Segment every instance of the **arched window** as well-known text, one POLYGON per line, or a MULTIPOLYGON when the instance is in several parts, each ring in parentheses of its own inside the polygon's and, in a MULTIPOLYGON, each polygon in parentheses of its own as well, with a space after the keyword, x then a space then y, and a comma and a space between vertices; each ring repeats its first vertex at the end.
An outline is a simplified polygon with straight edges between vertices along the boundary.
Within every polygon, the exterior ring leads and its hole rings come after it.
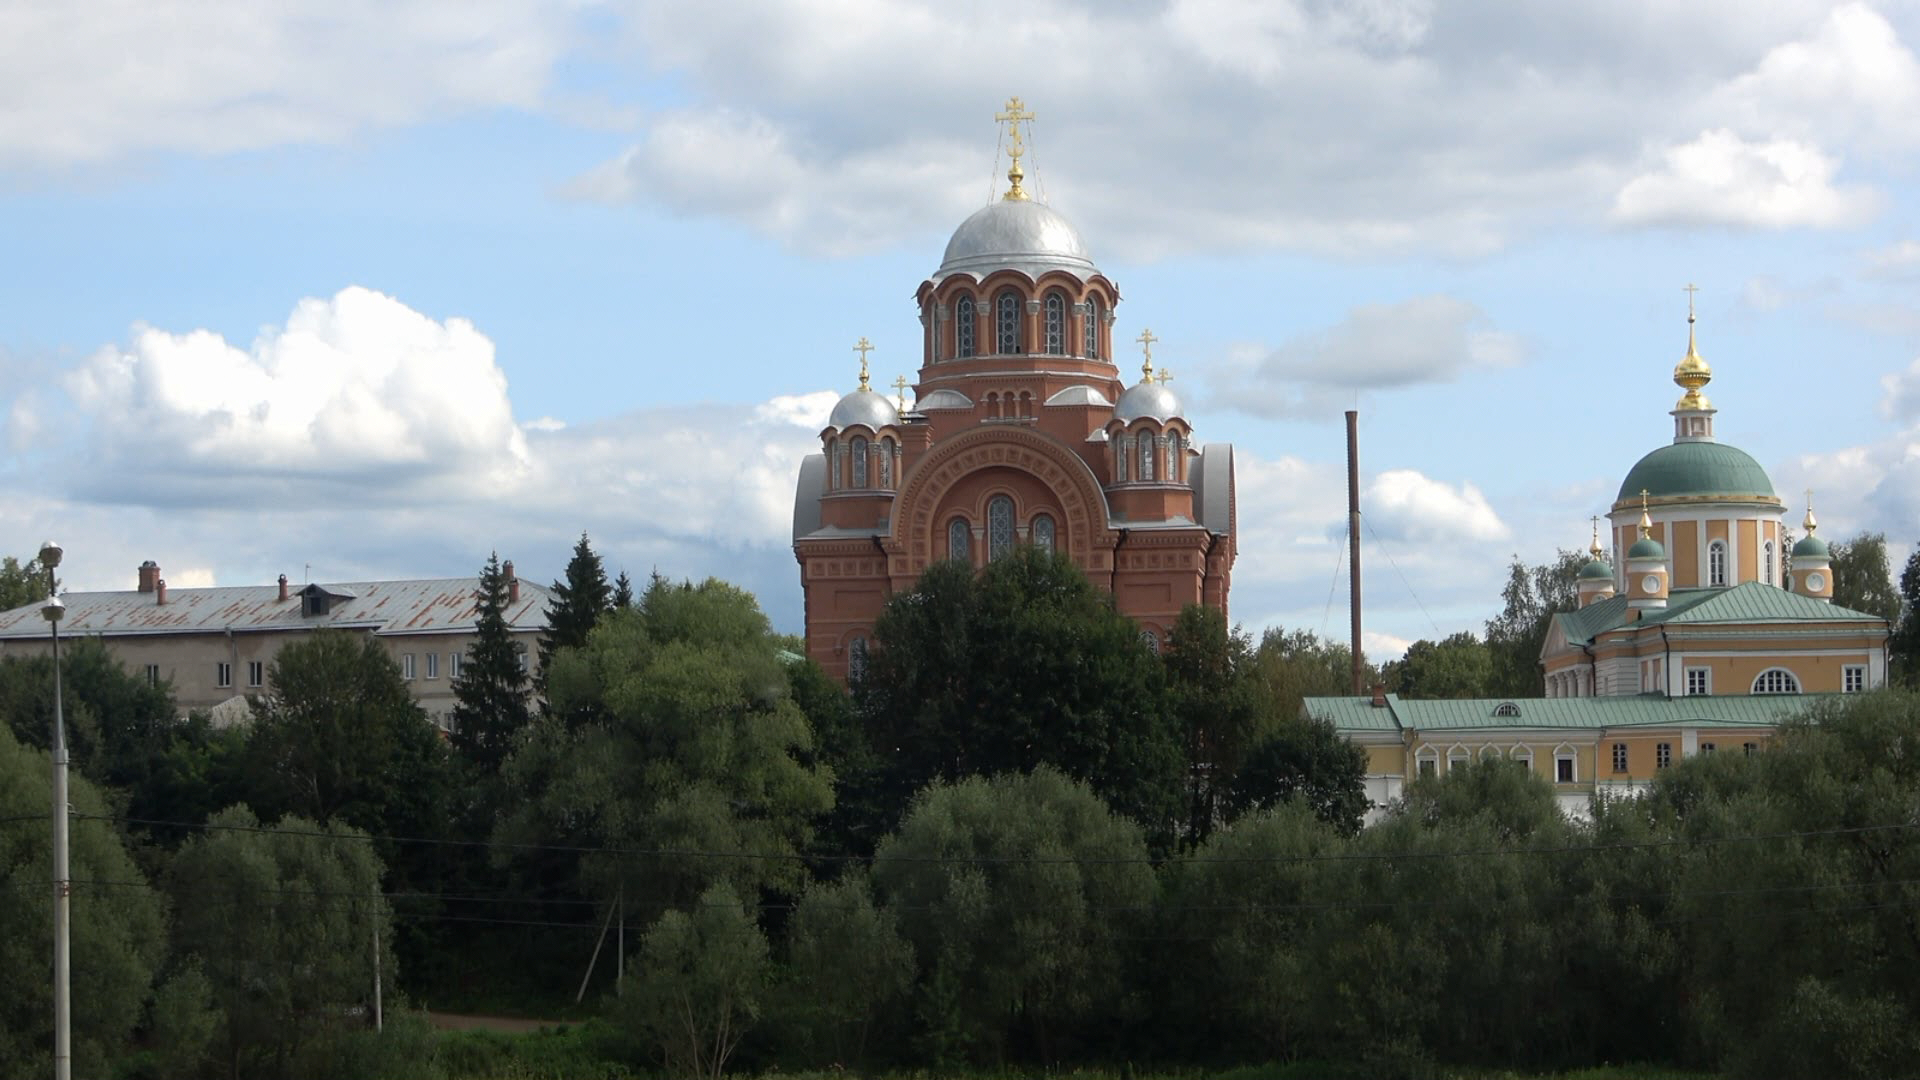
POLYGON ((1012 552, 1014 544, 1014 508, 1012 498, 1001 494, 989 500, 987 509, 988 525, 989 561, 997 561, 1012 552))
POLYGON ((1511 759, 1520 766, 1523 771, 1531 773, 1533 769, 1533 753, 1529 747, 1522 745, 1515 745, 1510 752, 1511 759))
POLYGON ((947 531, 948 557, 956 561, 971 562, 970 550, 971 532, 970 522, 963 518, 955 518, 950 523, 947 531))
POLYGON ((1773 541, 1767 541, 1763 547, 1763 581, 1768 584, 1774 584, 1774 545, 1773 541))
POLYGON ((1088 313, 1085 317, 1083 351, 1085 356, 1090 359, 1098 359, 1098 330, 1102 315, 1101 305, 1097 299, 1089 299, 1087 306, 1088 313))
POLYGON ((869 465, 869 443, 864 437, 856 436, 851 440, 852 468, 851 486, 857 488, 868 487, 869 465))
POLYGON ((1064 295, 1056 291, 1047 294, 1045 301, 1045 352, 1052 355, 1060 355, 1065 353, 1066 320, 1066 303, 1064 295))
POLYGON ((1180 458, 1182 447, 1182 441, 1178 432, 1170 432, 1167 438, 1167 451, 1164 475, 1167 482, 1172 483, 1180 483, 1180 458))
POLYGON ((1154 441, 1152 435, 1143 433, 1139 438, 1139 467, 1138 472, 1139 480, 1143 482, 1151 482, 1154 478, 1154 441))
POLYGON ((1782 668, 1771 668, 1761 673, 1754 681, 1751 692, 1756 695, 1769 694, 1800 694, 1800 687, 1797 679, 1790 670, 1782 668))
POLYGON ((1030 535, 1032 544, 1036 547, 1049 552, 1055 551, 1056 538, 1054 521, 1049 515, 1041 514, 1034 517, 1030 525, 1030 535))
POLYGON ((1709 586, 1723 586, 1727 584, 1727 553, 1726 546, 1723 542, 1716 540, 1709 544, 1708 552, 1709 574, 1709 586))
POLYGON ((893 483, 893 451, 894 443, 887 439, 883 439, 878 442, 879 454, 878 465, 879 483, 880 488, 891 490, 893 483))
POLYGON ((1117 439, 1113 441, 1116 448, 1116 468, 1115 483, 1126 483, 1129 478, 1129 457, 1133 443, 1133 439, 1117 439))
POLYGON ((963 295, 959 300, 956 307, 956 356, 960 358, 968 358, 976 355, 975 339, 977 324, 977 317, 974 299, 969 295, 963 295))
POLYGON ((847 673, 850 681, 859 681, 866 672, 868 656, 868 642, 864 635, 857 635, 849 641, 847 673))
POLYGON ((838 438, 829 441, 827 453, 829 472, 829 490, 837 490, 841 488, 843 481, 841 472, 842 450, 838 438))
POLYGON ((1015 291, 1010 289, 1000 292, 995 301, 996 329, 996 351, 1001 354, 1016 354, 1020 352, 1020 313, 1021 299, 1015 291))
POLYGON ((1160 640, 1158 635, 1153 629, 1143 629, 1140 634, 1140 640, 1149 652, 1158 655, 1160 651, 1160 640))

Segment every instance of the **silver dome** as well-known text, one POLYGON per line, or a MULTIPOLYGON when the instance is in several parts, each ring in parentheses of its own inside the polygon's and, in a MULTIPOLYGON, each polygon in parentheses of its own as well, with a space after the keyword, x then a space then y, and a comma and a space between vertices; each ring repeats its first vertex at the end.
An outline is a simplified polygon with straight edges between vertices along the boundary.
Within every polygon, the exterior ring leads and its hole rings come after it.
POLYGON ((1044 405, 1065 407, 1078 406, 1112 407, 1112 403, 1095 387, 1084 385, 1074 385, 1062 389, 1046 399, 1044 405))
POLYGON ((830 415, 828 426, 836 431, 857 425, 863 425, 873 430, 898 424, 899 416, 894 403, 885 396, 868 389, 860 389, 845 395, 836 405, 830 415))
POLYGON ((1130 423, 1136 419, 1149 418, 1162 422, 1182 416, 1180 403, 1172 391, 1162 384, 1149 381, 1143 381, 1125 390, 1115 408, 1114 418, 1124 423, 1130 423))
POLYGON ((1083 281, 1098 272, 1077 230, 1063 217, 1045 205, 1029 200, 1001 199, 974 213, 953 232, 934 280, 964 272, 980 278, 1000 269, 1017 269, 1033 277, 1052 270, 1064 270, 1083 281))

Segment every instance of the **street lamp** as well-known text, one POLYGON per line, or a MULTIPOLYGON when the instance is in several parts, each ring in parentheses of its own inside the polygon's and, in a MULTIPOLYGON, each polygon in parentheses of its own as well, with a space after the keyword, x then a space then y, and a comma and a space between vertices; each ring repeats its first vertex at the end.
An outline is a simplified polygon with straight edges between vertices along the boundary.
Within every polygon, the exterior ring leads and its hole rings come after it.
POLYGON ((49 539, 39 550, 39 562, 47 573, 49 593, 40 611, 50 626, 55 689, 52 753, 52 854, 54 886, 54 1080, 71 1080, 70 1028, 71 1024, 70 980, 70 891, 67 772, 68 760, 64 734, 62 687, 59 651, 59 624, 66 607, 57 594, 54 571, 62 559, 63 548, 49 539))

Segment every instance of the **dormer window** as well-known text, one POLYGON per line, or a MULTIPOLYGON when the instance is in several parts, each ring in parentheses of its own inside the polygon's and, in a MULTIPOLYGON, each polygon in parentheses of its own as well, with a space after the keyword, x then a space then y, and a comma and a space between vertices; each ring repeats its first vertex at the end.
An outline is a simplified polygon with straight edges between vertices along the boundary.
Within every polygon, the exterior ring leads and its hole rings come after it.
POLYGON ((303 617, 323 617, 329 615, 332 604, 337 601, 352 599, 353 594, 342 591, 329 591, 316 583, 303 588, 300 592, 303 617))
POLYGON ((1519 707, 1514 702, 1503 702, 1493 710, 1493 716, 1503 718, 1517 718, 1521 715, 1519 707))

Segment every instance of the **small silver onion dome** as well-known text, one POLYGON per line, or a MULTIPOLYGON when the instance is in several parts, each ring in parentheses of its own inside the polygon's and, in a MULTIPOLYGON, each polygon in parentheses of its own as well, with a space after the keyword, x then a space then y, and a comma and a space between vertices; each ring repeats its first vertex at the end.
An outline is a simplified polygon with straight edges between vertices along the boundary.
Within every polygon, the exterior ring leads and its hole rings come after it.
POLYGON ((828 426, 836 431, 857 425, 864 425, 874 430, 899 423, 899 415, 894 403, 885 396, 863 387, 845 395, 836 405, 830 415, 828 426))
POLYGON ((1027 198, 998 200, 970 216, 953 232, 934 281, 959 272, 981 277, 1000 269, 1017 269, 1033 277, 1050 270, 1065 270, 1083 281, 1098 272, 1079 233, 1064 217, 1042 204, 1027 198))
POLYGON ((1150 381, 1143 381, 1128 388, 1121 396, 1115 408, 1114 418, 1124 423, 1130 423, 1137 419, 1148 418, 1163 422, 1182 415, 1180 403, 1174 393, 1163 384, 1150 381))

